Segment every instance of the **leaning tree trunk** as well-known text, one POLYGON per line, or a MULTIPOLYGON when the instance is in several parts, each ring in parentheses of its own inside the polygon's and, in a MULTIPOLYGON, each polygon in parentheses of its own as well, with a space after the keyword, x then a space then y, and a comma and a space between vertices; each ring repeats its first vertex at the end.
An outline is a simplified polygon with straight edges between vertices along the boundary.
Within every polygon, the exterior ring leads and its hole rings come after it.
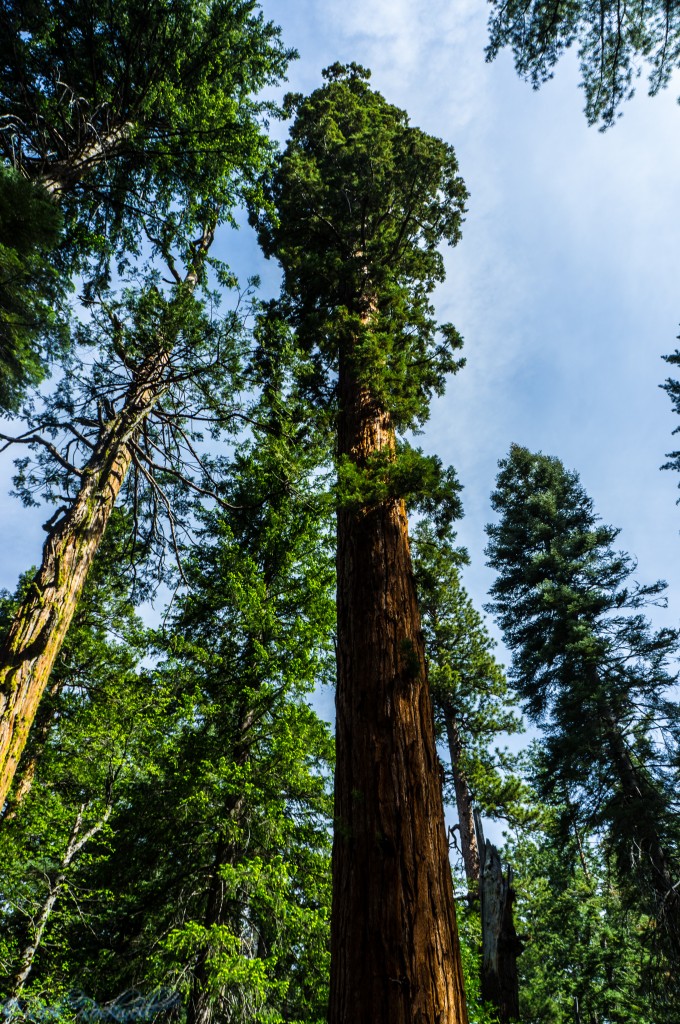
POLYGON ((31 744, 24 749, 14 780, 14 787, 3 808, 0 808, 0 828, 15 818, 20 807, 32 789, 37 769, 45 749, 58 713, 58 695, 64 683, 63 679, 58 679, 50 688, 48 692, 49 699, 41 704, 36 717, 31 734, 31 744))
POLYGON ((132 460, 131 443, 162 392, 164 375, 168 360, 168 353, 160 350, 144 361, 130 384, 123 409, 105 428, 90 459, 82 472, 82 482, 77 497, 64 517, 52 528, 44 545, 42 563, 13 619, 8 635, 0 648, 0 808, 4 805, 41 698, 66 635, 93 560, 101 542, 113 507, 132 460))
MULTIPOLYGON (((43 549, 42 563, 13 619, 8 635, 0 647, 0 809, 4 805, 40 701, 65 638, 95 555, 100 545, 119 492, 132 462, 132 444, 166 387, 166 371, 170 358, 170 345, 159 337, 157 349, 150 353, 134 371, 122 409, 104 428, 91 456, 81 474, 81 486, 75 500, 62 519, 52 527, 43 549)), ((202 237, 194 244, 193 262, 181 286, 192 293, 198 284, 201 266, 213 240, 214 226, 205 226, 202 237)))
MULTIPOLYGON (((409 549, 404 501, 392 499, 352 510, 341 508, 338 514, 338 657, 335 795, 331 937, 330 1024, 465 1024, 467 1020, 441 789, 441 769, 436 756, 433 714, 425 667, 424 648, 409 549)), ((355 380, 345 359, 340 370, 339 452, 361 468, 377 450, 394 450, 394 434, 388 415, 355 380)))

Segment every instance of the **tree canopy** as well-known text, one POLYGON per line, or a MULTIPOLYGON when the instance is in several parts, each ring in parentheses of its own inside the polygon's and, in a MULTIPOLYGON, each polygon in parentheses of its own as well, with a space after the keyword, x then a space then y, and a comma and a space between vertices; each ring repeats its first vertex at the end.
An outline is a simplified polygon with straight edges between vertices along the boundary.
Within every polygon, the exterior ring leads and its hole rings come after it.
POLYGON ((604 129, 609 128, 620 114, 620 105, 634 94, 636 82, 645 67, 648 73, 648 90, 651 97, 667 86, 680 61, 680 10, 669 0, 637 0, 624 4, 610 0, 578 0, 568 3, 556 0, 490 0, 492 7, 489 23, 489 42, 486 53, 489 60, 495 58, 504 46, 509 46, 513 53, 517 72, 537 88, 553 76, 555 65, 568 49, 574 46, 577 50, 587 121, 604 129))

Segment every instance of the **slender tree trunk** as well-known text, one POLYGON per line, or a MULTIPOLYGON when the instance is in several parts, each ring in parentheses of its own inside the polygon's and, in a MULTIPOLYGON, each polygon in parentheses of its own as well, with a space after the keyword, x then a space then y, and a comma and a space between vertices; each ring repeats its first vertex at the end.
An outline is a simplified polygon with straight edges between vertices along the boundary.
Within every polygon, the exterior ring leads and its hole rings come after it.
MULTIPOLYGON (((404 502, 394 499, 353 510, 338 511, 338 665, 331 961, 330 1024, 466 1024, 467 1020, 441 790, 441 769, 436 756, 433 715, 425 668, 424 647, 411 564, 404 502)), ((346 361, 341 361, 339 451, 361 468, 375 451, 394 449, 394 435, 388 415, 354 379, 346 361)))
POLYGON ((132 460, 130 443, 162 393, 164 371, 168 361, 168 353, 161 351, 147 358, 139 369, 129 387, 123 409, 104 429, 97 445, 83 472, 79 493, 65 516, 52 528, 44 545, 42 563, 14 618, 6 639, 0 648, 0 807, 4 805, 41 698, 66 635, 93 560, 103 537, 109 517, 132 460))
POLYGON ((31 938, 21 955, 20 962, 11 987, 12 996, 17 998, 29 977, 48 922, 66 880, 69 868, 85 845, 103 828, 111 813, 111 804, 108 804, 102 818, 92 826, 83 834, 81 834, 85 805, 80 808, 56 877, 50 881, 48 893, 35 921, 31 938))
POLYGON ((474 819, 473 799, 462 763, 463 749, 456 715, 452 706, 447 702, 443 707, 445 725, 449 750, 459 823, 460 842, 469 893, 474 897, 478 896, 480 875, 480 858, 474 819))

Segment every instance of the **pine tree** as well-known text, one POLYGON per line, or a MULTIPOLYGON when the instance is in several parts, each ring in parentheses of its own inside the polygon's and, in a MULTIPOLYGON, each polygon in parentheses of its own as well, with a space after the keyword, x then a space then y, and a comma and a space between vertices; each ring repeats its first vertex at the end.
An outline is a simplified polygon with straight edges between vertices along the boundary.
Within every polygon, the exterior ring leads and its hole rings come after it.
POLYGON ((284 270, 284 307, 315 370, 307 379, 318 400, 334 413, 338 463, 337 570, 338 576, 335 816, 331 942, 330 1024, 366 1022, 466 1021, 466 1015, 432 714, 408 539, 405 499, 428 498, 427 483, 442 485, 440 467, 397 442, 396 433, 426 419, 430 394, 443 391, 445 373, 456 368, 453 351, 460 341, 452 328, 442 329, 439 339, 428 296, 444 273, 439 244, 457 241, 466 194, 451 147, 409 126, 406 115, 369 89, 363 68, 335 66, 325 72, 327 83, 308 98, 288 98, 295 119, 271 189, 278 220, 264 216, 258 225, 266 254, 277 256, 284 270))
MULTIPOLYGON (((331 736, 308 703, 313 686, 332 679, 333 576, 327 499, 319 495, 318 463, 324 460, 292 395, 268 393, 266 401, 279 411, 254 410, 254 441, 241 446, 232 463, 220 466, 222 487, 235 499, 231 512, 201 512, 201 536, 183 563, 190 588, 165 614, 162 628, 145 637, 148 668, 133 690, 141 701, 142 722, 130 720, 123 769, 113 789, 104 833, 69 867, 22 996, 29 1006, 39 995, 66 1014, 114 1004, 134 988, 140 1001, 153 995, 190 1021, 295 1021, 317 1024, 325 1017, 328 981, 328 929, 330 902, 331 736)), ((104 777, 120 756, 103 756, 100 744, 107 735, 111 748, 124 739, 106 702, 114 698, 122 708, 130 698, 127 680, 116 657, 102 666, 84 622, 68 636, 69 665, 85 660, 84 692, 53 725, 48 752, 39 760, 35 786, 7 827, 5 894, 15 897, 28 878, 36 886, 29 860, 38 844, 61 857, 68 845, 71 804, 88 772, 104 777), (65 794, 58 782, 65 777, 74 781, 65 794), (56 806, 64 816, 63 827, 51 811, 56 806)), ((76 620, 90 607, 91 580, 76 620)), ((110 629, 120 627, 115 618, 103 620, 110 629)))
POLYGON ((148 258, 148 233, 154 235, 164 256, 174 244, 185 249, 192 232, 212 218, 215 205, 233 208, 236 190, 248 191, 248 167, 259 167, 269 144, 258 125, 258 114, 273 107, 252 98, 257 89, 281 75, 292 54, 282 46, 275 26, 261 18, 254 0, 205 0, 168 4, 160 0, 119 0, 115 5, 79 0, 36 0, 28 4, 4 0, 0 3, 0 156, 4 165, 0 185, 0 360, 9 373, 0 401, 15 411, 25 387, 44 378, 58 343, 62 346, 69 338, 69 312, 64 299, 76 274, 93 295, 110 279, 112 258, 118 274, 136 257, 148 258), (191 223, 182 225, 176 211, 189 206, 195 211, 191 223), (238 184, 232 173, 235 164, 245 173, 238 184), (176 235, 183 226, 190 232, 180 241, 176 235))
POLYGON ((502 462, 492 502, 501 519, 489 528, 489 564, 499 572, 491 591, 492 605, 513 655, 512 678, 531 718, 543 728, 545 749, 540 778, 540 795, 569 802, 581 823, 601 831, 616 862, 625 903, 649 915, 651 932, 671 964, 677 964, 680 950, 678 878, 680 870, 680 838, 677 821, 677 782, 672 764, 677 757, 679 715, 669 693, 675 678, 668 665, 678 647, 678 632, 667 628, 654 631, 640 609, 647 603, 661 599, 666 584, 641 585, 631 581, 635 566, 630 556, 613 548, 618 531, 600 522, 576 474, 565 469, 559 460, 515 446, 502 462))
POLYGON ((547 805, 536 798, 538 813, 530 829, 517 829, 504 852, 516 869, 516 917, 526 945, 519 961, 520 976, 521 1020, 542 1024, 588 1024, 674 1024, 678 1011, 677 1002, 647 941, 647 918, 622 900, 617 867, 597 832, 576 819, 569 803, 547 805))

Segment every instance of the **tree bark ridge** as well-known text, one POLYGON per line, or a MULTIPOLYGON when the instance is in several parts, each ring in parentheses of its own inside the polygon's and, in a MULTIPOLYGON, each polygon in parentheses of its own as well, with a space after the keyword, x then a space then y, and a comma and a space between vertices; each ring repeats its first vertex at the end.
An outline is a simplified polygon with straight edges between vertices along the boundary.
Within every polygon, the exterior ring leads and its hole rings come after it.
MULTIPOLYGON (((467 1022, 441 787, 442 777, 435 747, 433 714, 425 666, 424 647, 410 556, 405 504, 397 498, 354 509, 340 508, 338 515, 338 662, 332 918, 330 1024, 463 1024, 467 1022)), ((341 361, 340 388, 339 452, 361 469, 375 452, 396 448, 391 419, 353 375, 346 361, 341 361)))

